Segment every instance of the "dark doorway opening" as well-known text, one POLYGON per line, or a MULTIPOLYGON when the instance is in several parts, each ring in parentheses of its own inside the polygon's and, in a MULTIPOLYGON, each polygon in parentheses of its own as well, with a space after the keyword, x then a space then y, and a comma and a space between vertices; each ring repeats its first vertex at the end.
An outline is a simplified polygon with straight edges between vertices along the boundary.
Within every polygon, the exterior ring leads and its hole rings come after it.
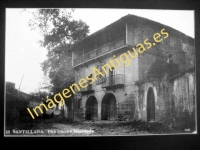
POLYGON ((102 108, 101 113, 101 119, 104 120, 115 120, 116 114, 116 99, 114 95, 110 93, 109 93, 105 95, 102 101, 102 105, 101 110, 102 108))
POLYGON ((85 115, 86 119, 87 120, 96 120, 97 119, 98 109, 98 104, 97 99, 93 96, 89 97, 89 98, 86 103, 86 117, 85 115))
POLYGON ((115 83, 115 68, 114 67, 110 68, 113 70, 111 72, 109 69, 109 85, 114 85, 115 83))
MULTIPOLYGON (((87 88, 88 91, 91 91, 92 89, 92 84, 89 84, 87 88)), ((90 74, 88 78, 92 78, 92 74, 90 74)))
POLYGON ((147 122, 151 121, 155 121, 155 98, 154 93, 152 88, 151 87, 148 89, 147 98, 147 122))

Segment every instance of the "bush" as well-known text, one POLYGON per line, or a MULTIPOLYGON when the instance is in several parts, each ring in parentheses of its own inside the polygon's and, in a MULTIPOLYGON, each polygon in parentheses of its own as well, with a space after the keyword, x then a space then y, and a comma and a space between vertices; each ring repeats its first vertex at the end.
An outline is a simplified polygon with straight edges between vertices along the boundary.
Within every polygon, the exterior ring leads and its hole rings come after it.
POLYGON ((159 114, 163 124, 165 126, 171 130, 177 130, 182 131, 180 132, 187 130, 185 129, 189 129, 189 131, 194 131, 195 129, 195 110, 194 110, 191 112, 190 112, 182 107, 184 106, 179 105, 177 108, 172 111, 173 110, 168 109, 168 107, 166 108, 162 111, 159 114))
POLYGON ((176 109, 175 114, 175 128, 179 130, 184 130, 185 132, 185 129, 190 129, 192 131, 196 130, 195 129, 195 111, 194 109, 191 113, 187 110, 183 109, 184 108, 180 106, 176 109))

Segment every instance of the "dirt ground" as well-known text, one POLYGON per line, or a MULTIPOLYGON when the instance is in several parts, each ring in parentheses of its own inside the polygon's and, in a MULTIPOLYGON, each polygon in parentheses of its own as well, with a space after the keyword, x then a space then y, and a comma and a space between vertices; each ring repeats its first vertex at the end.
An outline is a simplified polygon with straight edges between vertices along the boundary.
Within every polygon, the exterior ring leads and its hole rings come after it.
MULTIPOLYGON (((93 121, 73 122, 65 121, 49 119, 50 120, 43 120, 36 123, 31 123, 21 124, 19 123, 12 127, 7 126, 6 129, 10 131, 10 134, 14 135, 13 130, 17 131, 22 130, 29 130, 36 131, 34 130, 39 130, 43 133, 34 133, 30 135, 52 136, 126 136, 143 135, 162 134, 191 133, 187 131, 180 131, 169 129, 165 127, 161 124, 157 124, 147 125, 146 122, 136 121, 97 121, 91 122, 93 121)), ((23 133, 19 133, 16 135, 23 135, 23 133)))

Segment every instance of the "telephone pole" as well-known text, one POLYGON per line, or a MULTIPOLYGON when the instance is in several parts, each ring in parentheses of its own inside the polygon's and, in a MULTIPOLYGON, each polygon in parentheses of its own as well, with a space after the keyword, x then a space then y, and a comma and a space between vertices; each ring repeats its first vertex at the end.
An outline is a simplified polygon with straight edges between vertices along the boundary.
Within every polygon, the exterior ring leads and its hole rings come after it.
POLYGON ((18 97, 20 89, 21 84, 24 76, 24 73, 21 80, 19 87, 18 92, 17 98, 18 97))

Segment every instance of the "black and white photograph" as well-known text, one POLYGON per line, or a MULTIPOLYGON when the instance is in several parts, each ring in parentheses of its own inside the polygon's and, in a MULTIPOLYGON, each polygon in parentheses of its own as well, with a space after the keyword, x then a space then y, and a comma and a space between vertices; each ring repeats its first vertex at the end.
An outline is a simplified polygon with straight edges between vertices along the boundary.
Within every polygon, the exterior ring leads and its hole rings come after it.
POLYGON ((140 9, 76 8, 6 8, 5 13, 5 80, 4 103, 4 137, 40 137, 115 136, 132 136, 197 134, 197 112, 196 89, 196 64, 195 41, 195 10, 140 9))

